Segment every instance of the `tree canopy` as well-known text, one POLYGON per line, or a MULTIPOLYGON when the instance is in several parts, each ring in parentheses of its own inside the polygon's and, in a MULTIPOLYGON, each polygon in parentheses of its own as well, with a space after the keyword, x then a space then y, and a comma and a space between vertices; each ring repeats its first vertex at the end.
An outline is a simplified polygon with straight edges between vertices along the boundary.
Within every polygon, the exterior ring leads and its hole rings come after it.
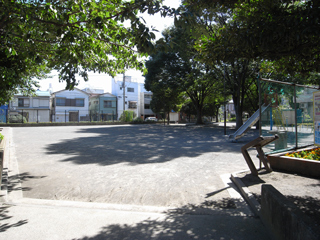
MULTIPOLYGON (((197 124, 202 124, 202 112, 205 101, 205 99, 218 89, 221 90, 221 81, 216 80, 222 77, 219 71, 215 72, 215 69, 209 67, 205 64, 197 60, 198 53, 194 48, 194 40, 191 34, 178 27, 173 27, 163 33, 164 38, 160 39, 156 47, 157 51, 156 53, 151 55, 150 59, 145 63, 148 70, 146 77, 146 89, 147 89, 149 82, 165 82, 170 89, 174 89, 180 93, 184 93, 192 102, 197 112, 197 124)), ((154 92, 158 89, 148 89, 154 92)))
POLYGON ((80 0, 76 1, 72 0, 63 1, 59 0, 22 0, 14 1, 0 0, 1 11, 0 18, 0 61, 1 81, 0 100, 2 104, 16 87, 29 88, 32 84, 31 77, 40 77, 50 69, 59 70, 59 79, 66 81, 67 89, 72 89, 76 84, 76 74, 82 76, 84 80, 88 79, 87 71, 91 70, 108 73, 113 76, 127 68, 143 69, 143 64, 139 61, 139 57, 144 56, 153 48, 152 42, 155 36, 151 29, 145 26, 144 20, 137 14, 145 12, 152 14, 159 12, 164 16, 170 13, 170 9, 160 4, 161 0, 137 0, 133 1, 117 0, 104 0, 98 1, 80 0))
POLYGON ((185 0, 184 3, 195 8, 200 8, 204 9, 209 7, 219 9, 226 13, 230 14, 231 18, 212 35, 202 36, 202 51, 206 51, 219 60, 226 61, 235 56, 239 58, 255 59, 258 58, 272 60, 288 72, 295 72, 306 73, 312 71, 319 72, 320 68, 320 24, 319 20, 320 12, 320 2, 316 0, 217 0, 213 1, 201 0, 185 0))

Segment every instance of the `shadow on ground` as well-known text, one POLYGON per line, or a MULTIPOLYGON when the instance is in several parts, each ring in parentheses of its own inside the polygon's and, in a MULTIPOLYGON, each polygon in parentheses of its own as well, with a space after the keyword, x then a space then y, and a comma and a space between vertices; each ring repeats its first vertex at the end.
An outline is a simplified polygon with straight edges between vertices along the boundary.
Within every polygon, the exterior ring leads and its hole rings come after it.
POLYGON ((28 187, 21 187, 21 183, 33 179, 39 179, 47 177, 45 176, 34 176, 27 172, 9 176, 8 179, 8 191, 9 193, 13 191, 29 191, 32 189, 28 187))
POLYGON ((71 161, 78 164, 87 164, 91 163, 104 165, 108 165, 126 162, 133 165, 137 164, 158 163, 166 162, 181 157, 196 157, 205 153, 225 152, 230 153, 239 153, 243 142, 250 141, 250 138, 257 137, 257 131, 252 131, 247 134, 246 138, 236 143, 231 143, 227 138, 223 136, 223 129, 211 127, 167 127, 155 125, 144 125, 136 126, 115 127, 84 128, 78 131, 80 138, 65 139, 57 143, 51 144, 46 147, 47 154, 60 154, 69 155, 62 161, 71 161))
POLYGON ((219 201, 207 201, 197 206, 193 205, 189 205, 174 209, 167 213, 163 219, 158 219, 154 220, 150 219, 146 220, 134 225, 126 225, 114 224, 103 227, 97 235, 93 236, 86 236, 76 240, 89 240, 112 239, 235 239, 257 239, 257 234, 260 235, 260 239, 268 239, 266 232, 259 219, 241 215, 241 213, 235 210, 236 200, 230 198, 219 201))
POLYGON ((8 214, 9 212, 9 210, 8 209, 12 206, 1 206, 0 209, 0 232, 4 232, 9 229, 14 227, 18 227, 28 223, 28 220, 21 220, 15 223, 11 224, 5 223, 3 225, 3 221, 5 221, 13 217, 8 214))
MULTIPOLYGON (((314 191, 320 186, 320 180, 316 179, 300 176, 296 174, 284 172, 275 171, 270 174, 263 170, 259 176, 255 176, 251 174, 246 174, 239 179, 252 191, 252 193, 261 205, 261 189, 260 185, 265 183, 270 184, 277 188, 282 180, 283 183, 284 179, 291 179, 289 184, 296 185, 296 192, 292 192, 294 188, 292 186, 288 186, 288 189, 292 189, 289 195, 290 190, 286 191, 283 191, 283 187, 281 184, 281 189, 278 189, 285 197, 296 205, 304 214, 308 216, 320 227, 320 202, 319 195, 314 191), (309 189, 308 193, 315 196, 307 196, 309 195, 302 196, 298 196, 300 190, 305 188, 309 189), (276 174, 283 177, 282 179, 280 178, 272 177, 272 174, 276 174), (308 184, 308 178, 314 182, 319 182, 315 184, 308 184), (264 177, 267 180, 263 180, 264 177), (304 180, 307 181, 305 184, 304 180)), ((288 184, 287 182, 283 184, 288 184)))

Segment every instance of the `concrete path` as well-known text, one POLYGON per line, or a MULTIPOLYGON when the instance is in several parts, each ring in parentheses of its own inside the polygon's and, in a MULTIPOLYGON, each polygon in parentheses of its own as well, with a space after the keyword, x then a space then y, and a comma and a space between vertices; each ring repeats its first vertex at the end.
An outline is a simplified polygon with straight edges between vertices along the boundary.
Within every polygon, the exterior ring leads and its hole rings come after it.
MULTIPOLYGON (((223 135, 223 129, 208 127, 162 126, 155 125, 134 126, 56 127, 18 128, 7 129, 12 135, 8 168, 9 173, 8 193, 0 208, 0 238, 7 239, 180 239, 269 239, 267 231, 258 219, 254 217, 246 204, 235 190, 229 179, 230 172, 246 169, 245 161, 241 157, 239 150, 243 143, 229 143, 223 135)), ((248 139, 254 137, 255 133, 249 133, 248 139)))

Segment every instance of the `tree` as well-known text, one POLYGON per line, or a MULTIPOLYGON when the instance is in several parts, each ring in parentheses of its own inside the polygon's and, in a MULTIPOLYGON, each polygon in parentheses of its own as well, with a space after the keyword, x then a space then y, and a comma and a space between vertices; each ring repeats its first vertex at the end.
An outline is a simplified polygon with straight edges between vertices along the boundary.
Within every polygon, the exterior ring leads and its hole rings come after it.
POLYGON ((216 122, 219 122, 219 113, 220 107, 224 104, 225 100, 225 96, 221 95, 223 94, 216 94, 212 95, 207 98, 204 105, 204 109, 203 111, 204 115, 212 117, 215 117, 216 122))
MULTIPOLYGON (((157 45, 157 53, 153 54, 146 63, 148 71, 146 75, 146 82, 150 81, 157 82, 165 82, 170 89, 174 89, 181 93, 185 93, 189 97, 197 111, 197 120, 196 124, 203 124, 202 117, 202 112, 205 99, 216 89, 221 87, 221 81, 216 81, 220 77, 219 72, 215 72, 210 69, 204 64, 196 60, 197 52, 194 48, 194 40, 190 34, 186 33, 183 29, 178 27, 179 28, 172 28, 163 33, 164 38, 160 39, 157 45)), ((153 92, 157 89, 149 89, 153 92)))
POLYGON ((158 54, 154 54, 152 60, 146 61, 146 68, 148 69, 148 73, 145 76, 145 89, 153 92, 152 100, 151 101, 150 106, 153 112, 158 113, 162 112, 167 115, 168 121, 168 125, 170 120, 170 114, 171 110, 177 111, 180 109, 180 105, 183 101, 180 90, 170 82, 162 80, 169 77, 162 71, 166 64, 166 63, 171 61, 172 55, 163 53, 164 52, 159 52, 158 54))
POLYGON ((169 126, 170 120, 170 112, 173 111, 178 112, 181 108, 181 104, 183 100, 182 96, 180 93, 176 92, 169 88, 161 88, 161 90, 159 91, 155 91, 155 93, 153 94, 151 102, 150 101, 150 106, 153 112, 159 113, 163 113, 165 117, 166 115, 167 117, 167 123, 169 126))
POLYGON ((1 0, 0 5, 1 9, 0 18, 0 44, 1 96, 1 103, 5 102, 16 87, 28 88, 35 83, 31 81, 31 77, 40 77, 50 69, 59 70, 59 79, 67 83, 66 89, 71 89, 77 84, 75 76, 78 74, 88 81, 87 71, 91 70, 108 73, 113 76, 127 68, 143 69, 143 65, 138 59, 152 49, 152 41, 155 37, 154 33, 144 25, 143 19, 138 17, 138 12, 153 14, 160 11, 163 16, 171 12, 168 8, 160 5, 161 0, 137 0, 133 1, 119 0, 107 0, 95 1, 81 0, 77 1, 69 0, 65 1, 55 0, 31 0, 7 1, 1 0))
POLYGON ((203 36, 203 43, 208 51, 214 49, 216 53, 216 57, 220 60, 226 61, 235 56, 239 58, 253 59, 260 58, 271 60, 288 73, 301 72, 299 73, 319 72, 320 68, 320 31, 318 18, 320 14, 320 2, 316 0, 259 0, 255 1, 251 0, 217 0, 213 1, 201 0, 185 0, 186 3, 197 8, 213 8, 224 9, 230 13, 230 20, 221 26, 214 34, 207 36, 203 36))
MULTIPOLYGON (((227 96, 231 95, 234 103, 236 115, 236 128, 239 128, 243 123, 242 114, 246 106, 246 100, 249 100, 248 95, 252 89, 250 86, 256 81, 256 76, 258 75, 260 63, 261 61, 250 58, 243 58, 237 55, 236 48, 235 46, 229 47, 229 40, 227 36, 223 38, 216 37, 213 42, 211 39, 219 33, 232 19, 232 13, 229 8, 219 6, 219 5, 214 6, 214 4, 203 4, 204 1, 192 1, 187 0, 183 2, 184 6, 180 8, 180 19, 176 20, 176 24, 188 31, 192 32, 193 37, 197 39, 195 42, 195 47, 198 51, 197 60, 205 64, 212 71, 220 75, 219 79, 221 85, 225 85, 226 90, 224 94, 227 96)), ((256 92, 255 96, 259 96, 256 92)))

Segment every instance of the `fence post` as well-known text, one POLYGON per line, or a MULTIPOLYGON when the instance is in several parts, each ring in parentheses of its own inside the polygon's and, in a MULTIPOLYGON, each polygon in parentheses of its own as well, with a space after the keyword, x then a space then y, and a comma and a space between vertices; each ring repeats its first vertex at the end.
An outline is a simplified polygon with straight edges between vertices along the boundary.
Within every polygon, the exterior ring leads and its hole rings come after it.
POLYGON ((298 148, 298 130, 297 123, 298 125, 297 120, 297 109, 296 94, 296 86, 294 83, 294 106, 295 120, 294 118, 295 122, 295 135, 296 139, 295 143, 295 147, 298 148))
POLYGON ((22 111, 22 123, 24 123, 23 118, 23 108, 22 111))
POLYGON ((37 124, 38 122, 38 108, 37 110, 37 124))
POLYGON ((78 124, 80 121, 80 111, 78 109, 78 124))
POLYGON ((65 124, 66 122, 66 109, 65 111, 65 124))

